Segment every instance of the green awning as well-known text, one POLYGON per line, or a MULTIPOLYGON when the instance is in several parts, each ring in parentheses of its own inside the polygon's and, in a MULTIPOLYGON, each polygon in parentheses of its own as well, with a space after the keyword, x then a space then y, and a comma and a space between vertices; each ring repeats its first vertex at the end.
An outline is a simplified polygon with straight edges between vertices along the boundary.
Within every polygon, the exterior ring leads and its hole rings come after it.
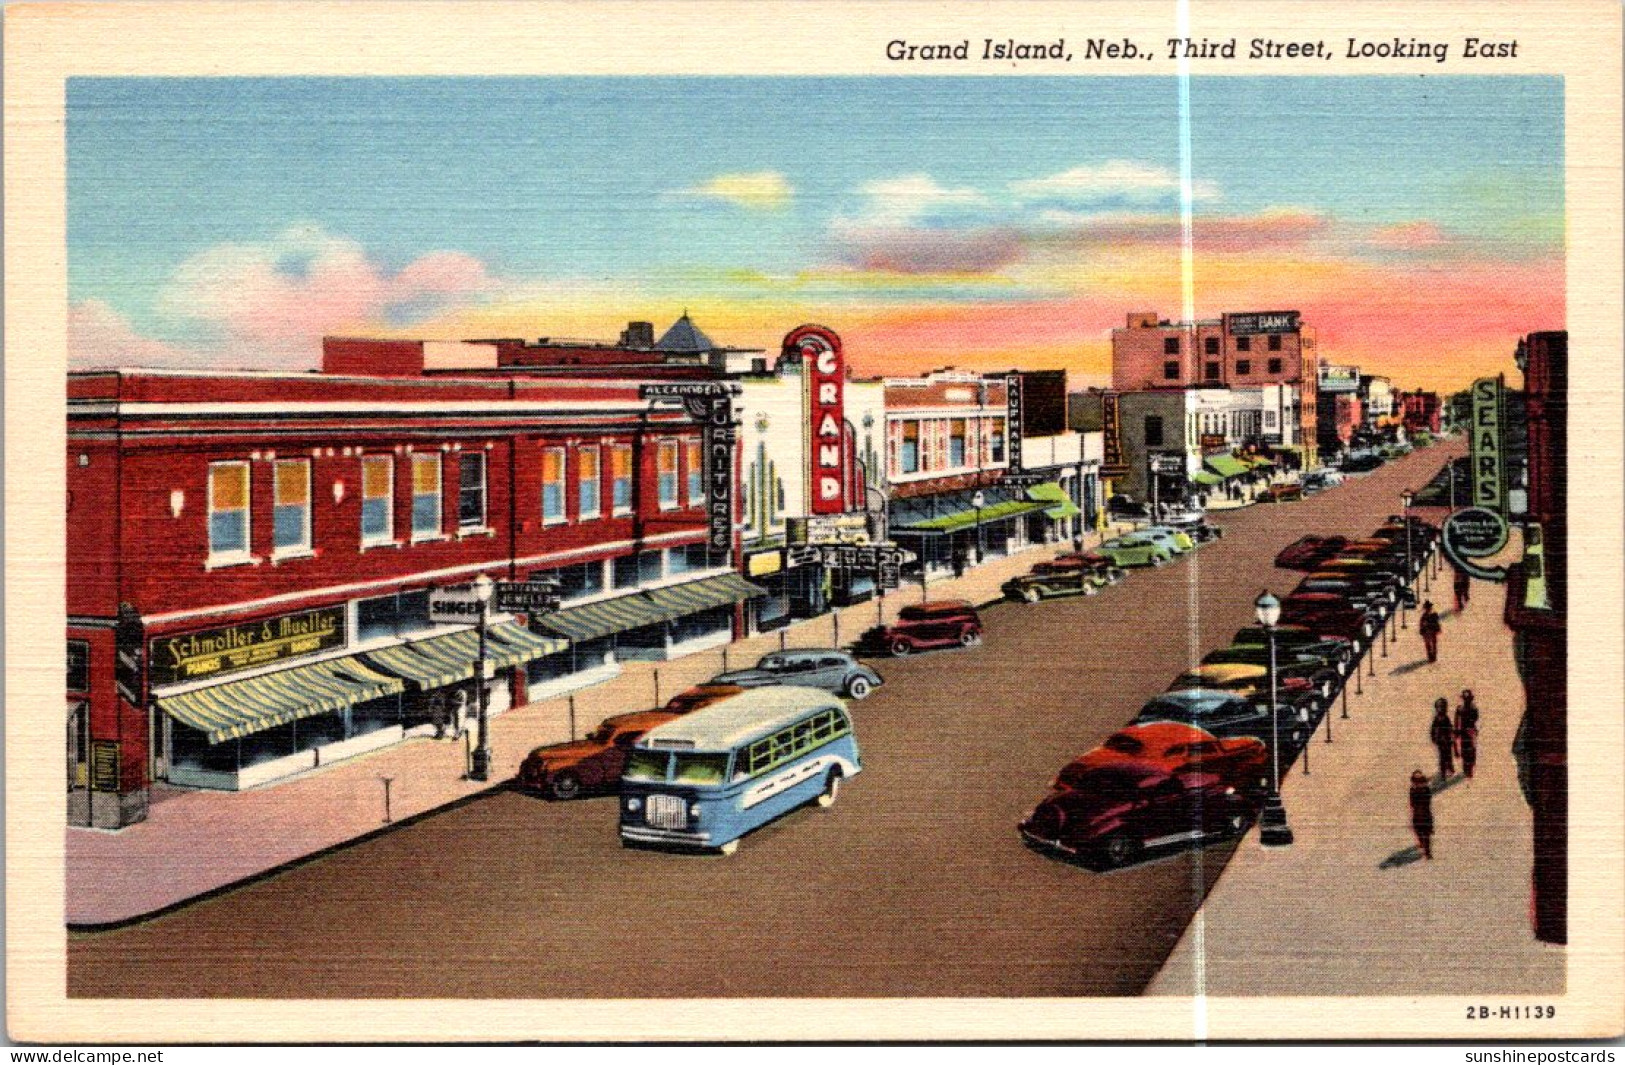
POLYGON ((1262 468, 1275 466, 1275 462, 1270 458, 1261 456, 1251 456, 1248 460, 1254 468, 1262 468))
MULTIPOLYGON (((949 533, 973 527, 977 524, 978 511, 973 508, 951 514, 916 522, 898 531, 921 533, 949 533)), ((1009 500, 988 505, 979 511, 982 524, 1028 514, 1045 508, 1044 504, 1026 500, 1009 500)))
POLYGON ((1044 514, 1050 519, 1059 520, 1074 517, 1082 513, 1059 483, 1050 482, 1031 486, 1026 489, 1029 499, 1047 504, 1044 514))
MULTIPOLYGON (((362 657, 373 667, 414 682, 424 690, 472 679, 479 651, 478 630, 464 630, 367 652, 362 657)), ((565 641, 535 635, 516 622, 492 625, 487 632, 486 659, 492 669, 511 668, 566 648, 565 641)))
POLYGON ((1251 466, 1242 460, 1230 455, 1213 455, 1205 458, 1205 464, 1210 470, 1224 479, 1229 479, 1245 475, 1250 472, 1251 466))
POLYGON ((346 707, 404 691, 401 680, 375 672, 353 657, 308 664, 162 698, 157 703, 161 711, 183 724, 206 733, 211 744, 252 734, 300 719, 342 710, 346 707))
POLYGON ((766 596, 767 592, 733 572, 675 585, 638 592, 537 617, 541 627, 573 641, 585 641, 671 620, 702 611, 766 596))
POLYGON ((1224 479, 1216 474, 1204 470, 1200 470, 1192 475, 1191 480, 1197 484, 1210 487, 1221 485, 1224 479))

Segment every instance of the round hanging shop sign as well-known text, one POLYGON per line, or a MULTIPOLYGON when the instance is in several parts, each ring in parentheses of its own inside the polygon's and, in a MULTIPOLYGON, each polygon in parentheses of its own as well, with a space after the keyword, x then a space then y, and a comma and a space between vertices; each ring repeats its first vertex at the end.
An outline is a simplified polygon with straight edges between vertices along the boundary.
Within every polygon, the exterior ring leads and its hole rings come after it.
POLYGON ((1469 507, 1452 513, 1445 521, 1442 532, 1442 545, 1445 553, 1453 563, 1474 577, 1498 582, 1506 578, 1506 570, 1501 567, 1480 567, 1469 560, 1492 556, 1500 552, 1508 543, 1509 531, 1506 520, 1499 512, 1481 507, 1469 507))

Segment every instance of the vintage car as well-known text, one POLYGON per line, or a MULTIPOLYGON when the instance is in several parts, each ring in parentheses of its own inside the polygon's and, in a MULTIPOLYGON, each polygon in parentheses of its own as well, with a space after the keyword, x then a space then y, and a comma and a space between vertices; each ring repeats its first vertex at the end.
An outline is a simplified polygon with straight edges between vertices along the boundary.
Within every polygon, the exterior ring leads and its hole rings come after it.
POLYGON ((974 606, 964 600, 943 600, 904 607, 896 623, 876 627, 866 632, 860 641, 861 646, 900 657, 921 650, 946 647, 974 647, 982 642, 982 624, 974 606))
POLYGON ((1083 568, 1091 572, 1102 586, 1120 583, 1126 578, 1126 572, 1113 564, 1106 556, 1093 552, 1064 552, 1050 561, 1052 565, 1083 568))
POLYGON ((1337 636, 1365 644, 1381 622, 1365 611, 1348 603, 1340 596, 1329 593, 1316 593, 1307 592, 1290 594, 1282 600, 1281 621, 1286 624, 1302 626, 1323 637, 1337 636))
MULTIPOLYGON (((1334 658, 1346 665, 1353 659, 1353 645, 1349 639, 1342 637, 1324 637, 1303 626, 1279 623, 1274 629, 1277 651, 1286 650, 1320 655, 1329 658, 1334 658)), ((1268 649, 1269 635, 1262 626, 1250 626, 1237 630, 1231 642, 1233 646, 1256 646, 1268 649)))
POLYGON ((1014 601, 1036 603, 1042 599, 1076 595, 1094 595, 1101 589, 1122 579, 1123 571, 1113 566, 1105 558, 1096 556, 1097 561, 1091 561, 1082 555, 1070 555, 1048 562, 1037 563, 1028 574, 1011 578, 1001 587, 1005 596, 1014 601))
POLYGON ((1260 501, 1275 502, 1282 502, 1301 500, 1304 494, 1303 486, 1295 481, 1269 485, 1260 497, 1260 501))
POLYGON ((1164 524, 1156 524, 1137 531, 1140 535, 1152 536, 1168 544, 1173 554, 1182 554, 1193 549, 1195 545, 1194 539, 1184 532, 1164 524))
POLYGON ((1406 563, 1404 557, 1360 555, 1346 556, 1341 553, 1323 561, 1315 568, 1315 572, 1334 572, 1360 576, 1373 574, 1382 575, 1395 584, 1404 584, 1406 575, 1406 563))
POLYGON ((1346 542, 1346 538, 1338 536, 1324 536, 1310 535, 1301 538, 1281 551, 1275 558, 1275 566, 1282 568, 1305 570, 1314 568, 1321 561, 1337 554, 1346 542))
POLYGON ((1359 578, 1350 578, 1342 574, 1317 572, 1309 575, 1300 582, 1293 591, 1301 593, 1317 593, 1324 592, 1339 595, 1350 604, 1366 611, 1385 616, 1387 612, 1395 603, 1397 596, 1389 587, 1359 578))
MULTIPOLYGON (((1183 672, 1168 686, 1167 691, 1199 689, 1227 692, 1244 698, 1269 697, 1268 666, 1249 663, 1216 663, 1196 666, 1183 672)), ((1284 691, 1295 699, 1298 693, 1311 692, 1324 699, 1320 684, 1310 675, 1288 675, 1286 669, 1278 664, 1277 697, 1284 691)))
POLYGON ((708 682, 713 685, 730 685, 742 688, 757 688, 774 685, 790 685, 812 688, 858 700, 865 698, 884 681, 875 671, 860 663, 848 651, 826 648, 785 650, 765 655, 754 668, 724 672, 708 682))
POLYGON ((1378 468, 1384 464, 1384 459, 1375 451, 1368 449, 1355 449, 1345 454, 1340 463, 1340 467, 1343 472, 1369 472, 1378 468))
POLYGON ((1343 473, 1335 469, 1322 467, 1304 473, 1299 480, 1305 494, 1312 494, 1327 490, 1342 485, 1345 480, 1343 473))
POLYGON ((1170 773, 1199 769, 1218 774, 1230 785, 1241 790, 1259 787, 1266 770, 1268 751, 1264 743, 1252 735, 1221 738, 1202 728, 1183 722, 1159 720, 1133 724, 1111 735, 1098 747, 1077 758, 1061 770, 1051 786, 1057 790, 1074 787, 1095 769, 1130 764, 1149 764, 1170 773))
POLYGON ((1195 543, 1199 544, 1222 538, 1223 528, 1208 523, 1205 519, 1205 512, 1199 508, 1189 507, 1180 507, 1165 512, 1160 525, 1184 534, 1195 543))
MULTIPOLYGON (((1187 689, 1155 696, 1145 704, 1134 720, 1135 724, 1163 721, 1185 723, 1221 737, 1250 737, 1266 744, 1274 743, 1276 730, 1271 725, 1267 692, 1261 699, 1244 697, 1225 692, 1202 689, 1187 689)), ((1306 693, 1294 693, 1293 697, 1283 699, 1278 690, 1279 736, 1286 743, 1297 743, 1301 738, 1305 723, 1299 720, 1298 708, 1300 703, 1307 704, 1313 697, 1306 693)))
POLYGON ((1139 763, 1097 769, 1081 776, 1075 787, 1049 793, 1017 828, 1030 846, 1097 860, 1113 868, 1136 861, 1148 847, 1233 837, 1243 832, 1257 812, 1258 800, 1227 783, 1219 774, 1198 770, 1171 773, 1150 764, 1139 763))
MULTIPOLYGON (((1345 670, 1345 663, 1335 654, 1328 655, 1296 649, 1283 648, 1277 645, 1275 653, 1277 672, 1282 678, 1300 676, 1308 677, 1317 687, 1323 687, 1319 681, 1329 678, 1333 689, 1345 670)), ((1269 646, 1242 644, 1216 649, 1206 654, 1202 660, 1202 665, 1239 664, 1268 666, 1270 658, 1269 646)))
POLYGON ((700 709, 737 694, 745 689, 741 686, 730 684, 720 684, 707 682, 690 688, 672 697, 661 709, 667 712, 681 715, 700 709))
POLYGON ((1174 552, 1170 546, 1157 538, 1134 532, 1106 541, 1099 546, 1098 552, 1118 567, 1161 566, 1172 560, 1174 552))
POLYGON ((562 800, 574 799, 586 793, 616 791, 627 759, 636 741, 654 727, 677 719, 682 715, 662 710, 651 710, 619 715, 605 719, 595 730, 582 740, 539 747, 531 751, 522 762, 516 780, 520 787, 562 800))
POLYGON ((1146 504, 1137 502, 1128 496, 1119 494, 1111 497, 1106 504, 1108 515, 1111 519, 1129 521, 1148 520, 1150 516, 1149 508, 1146 504))

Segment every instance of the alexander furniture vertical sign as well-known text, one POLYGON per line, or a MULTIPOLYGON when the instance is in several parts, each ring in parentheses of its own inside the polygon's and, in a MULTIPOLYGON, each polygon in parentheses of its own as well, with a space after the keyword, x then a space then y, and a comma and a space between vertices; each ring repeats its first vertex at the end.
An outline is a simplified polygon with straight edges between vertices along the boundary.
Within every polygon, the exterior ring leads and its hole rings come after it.
POLYGON ((1504 515, 1506 510, 1505 465, 1502 436, 1503 414, 1503 383, 1500 376, 1476 380, 1472 387, 1471 456, 1472 474, 1472 505, 1492 510, 1504 515))
POLYGON ((732 399, 739 387, 722 381, 657 383, 640 386, 640 398, 673 398, 682 400, 686 412, 702 427, 702 449, 704 453, 708 548, 711 553, 726 558, 733 548, 734 469, 733 456, 737 441, 732 399))
POLYGON ((847 510, 848 445, 845 433, 844 402, 845 367, 839 338, 833 331, 814 325, 802 325, 784 337, 783 350, 787 353, 798 353, 801 361, 808 416, 810 487, 810 513, 817 515, 841 514, 847 510))

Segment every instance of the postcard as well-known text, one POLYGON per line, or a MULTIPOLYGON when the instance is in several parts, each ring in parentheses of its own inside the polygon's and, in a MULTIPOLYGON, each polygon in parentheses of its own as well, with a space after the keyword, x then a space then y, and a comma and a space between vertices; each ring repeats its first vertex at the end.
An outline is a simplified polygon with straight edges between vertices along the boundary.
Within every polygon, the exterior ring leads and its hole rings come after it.
POLYGON ((1621 11, 1610 3, 739 4, 16 4, 6 18, 7 1016, 13 1039, 47 1043, 1596 1038, 1621 1034, 1625 979, 1621 768, 1621 11))

